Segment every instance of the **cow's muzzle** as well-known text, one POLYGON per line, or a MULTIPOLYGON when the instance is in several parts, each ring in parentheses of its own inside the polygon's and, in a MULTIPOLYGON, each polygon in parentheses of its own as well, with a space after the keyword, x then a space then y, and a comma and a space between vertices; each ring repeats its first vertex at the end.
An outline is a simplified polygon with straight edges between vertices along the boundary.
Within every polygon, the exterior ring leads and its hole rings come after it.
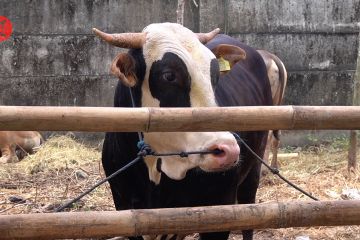
POLYGON ((237 143, 235 142, 229 142, 231 143, 226 143, 216 144, 210 147, 209 150, 218 150, 217 152, 211 155, 209 155, 209 160, 202 168, 206 171, 221 171, 226 170, 236 165, 239 161, 240 149, 237 143))

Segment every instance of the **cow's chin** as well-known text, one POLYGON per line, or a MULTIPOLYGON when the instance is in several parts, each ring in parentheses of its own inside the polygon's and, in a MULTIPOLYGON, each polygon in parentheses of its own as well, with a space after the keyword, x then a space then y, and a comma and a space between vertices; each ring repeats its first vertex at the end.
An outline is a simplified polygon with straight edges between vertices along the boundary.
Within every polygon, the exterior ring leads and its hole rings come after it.
POLYGON ((173 156, 169 157, 162 157, 161 160, 161 173, 157 168, 157 157, 147 157, 145 158, 145 162, 148 168, 150 180, 154 182, 155 184, 159 184, 161 179, 161 174, 165 174, 170 178, 174 180, 181 180, 185 178, 187 171, 193 168, 197 167, 197 165, 192 163, 194 162, 192 161, 187 161, 186 158, 182 158, 177 156, 173 156))
POLYGON ((203 164, 199 165, 199 168, 205 172, 223 172, 228 170, 236 166, 238 162, 239 161, 237 161, 232 164, 227 165, 219 167, 220 166, 213 166, 213 164, 203 164))

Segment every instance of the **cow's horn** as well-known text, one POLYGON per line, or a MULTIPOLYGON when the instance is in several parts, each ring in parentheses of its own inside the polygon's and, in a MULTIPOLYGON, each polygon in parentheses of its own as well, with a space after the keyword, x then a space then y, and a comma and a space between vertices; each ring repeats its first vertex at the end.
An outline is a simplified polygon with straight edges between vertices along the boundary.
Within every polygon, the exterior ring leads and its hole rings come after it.
POLYGON ((205 44, 215 37, 220 31, 220 30, 221 29, 217 28, 212 31, 208 33, 196 33, 198 38, 201 43, 205 44))
POLYGON ((105 41, 115 46, 123 48, 142 48, 146 40, 146 33, 127 33, 111 34, 105 33, 95 28, 93 28, 93 32, 99 37, 105 41))

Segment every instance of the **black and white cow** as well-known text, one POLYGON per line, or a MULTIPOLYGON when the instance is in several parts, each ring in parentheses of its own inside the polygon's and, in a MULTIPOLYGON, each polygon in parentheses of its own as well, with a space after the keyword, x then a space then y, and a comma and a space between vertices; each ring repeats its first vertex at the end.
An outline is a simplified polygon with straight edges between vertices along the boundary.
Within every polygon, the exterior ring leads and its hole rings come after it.
MULTIPOLYGON (((131 87, 137 107, 195 107, 272 105, 271 93, 265 65, 260 55, 253 49, 225 35, 216 35, 218 30, 205 34, 196 34, 181 25, 170 23, 150 24, 140 33, 106 34, 94 28, 94 32, 101 38, 115 46, 129 48, 129 52, 119 54, 112 63, 111 72, 120 79, 115 95, 114 107, 132 107, 128 86, 131 87), (218 60, 221 57, 228 61, 233 69, 220 76, 218 60)), ((170 133, 144 133, 144 139, 157 153, 220 149, 224 153, 208 155, 192 155, 187 158, 173 157, 146 157, 144 161, 130 168, 125 172, 110 181, 114 202, 117 210, 130 209, 218 205, 254 202, 259 180, 260 165, 246 148, 239 147, 233 135, 229 132, 174 132, 170 133)), ((104 170, 109 175, 136 157, 138 137, 137 133, 106 133, 102 155, 104 170)), ((266 143, 267 132, 242 132, 238 134, 262 157, 266 143)), ((227 239, 230 232, 202 233, 199 237, 204 240, 214 239, 218 240, 227 239)), ((129 239, 182 239, 183 236, 151 236, 135 237, 129 239)), ((252 230, 243 231, 243 239, 252 239, 252 230)))

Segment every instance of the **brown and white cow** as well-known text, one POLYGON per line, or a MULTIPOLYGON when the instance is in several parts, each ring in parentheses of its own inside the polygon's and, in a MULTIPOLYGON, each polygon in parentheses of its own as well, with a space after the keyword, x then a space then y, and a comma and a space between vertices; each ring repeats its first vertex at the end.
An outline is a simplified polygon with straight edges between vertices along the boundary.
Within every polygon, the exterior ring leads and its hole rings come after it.
POLYGON ((32 154, 36 148, 37 148, 43 143, 43 139, 40 133, 35 131, 0 131, 0 148, 1 154, 0 163, 13 163, 17 162, 23 158, 27 154, 32 154))
MULTIPOLYGON (((95 29, 95 33, 104 40, 118 47, 129 48, 128 53, 121 53, 112 61, 111 72, 120 80, 116 89, 114 100, 114 107, 132 107, 130 91, 134 97, 136 107, 195 107, 272 105, 271 91, 265 64, 258 52, 254 49, 226 35, 216 35, 218 30, 205 34, 196 34, 179 24, 162 23, 149 25, 140 33, 107 34, 95 29), (220 75, 218 59, 225 59, 233 68, 225 74, 220 75)), ((141 162, 109 181, 116 209, 133 209, 216 205, 254 202, 259 180, 260 164, 252 154, 243 146, 239 146, 231 132, 170 132, 165 133, 144 133, 145 142, 155 151, 160 153, 220 149, 222 154, 201 155, 191 155, 186 158, 176 157, 147 157, 141 162)), ((137 133, 110 133, 106 133, 102 154, 102 161, 106 175, 110 175, 136 157, 138 137, 137 133)), ((267 138, 267 131, 238 133, 258 155, 263 156, 267 138)), ((200 233, 201 240, 224 240, 228 238, 229 232, 200 233)), ((179 236, 147 236, 145 239, 183 239, 179 236)), ((243 232, 243 239, 252 239, 252 230, 247 230, 243 232)), ((139 236, 129 239, 144 239, 139 236)))
MULTIPOLYGON (((287 72, 284 63, 275 55, 265 50, 256 50, 259 52, 263 59, 267 68, 268 77, 270 82, 273 102, 273 105, 281 105, 283 100, 286 86, 287 82, 287 72)), ((267 144, 264 156, 265 160, 269 161, 270 150, 272 154, 271 168, 279 168, 277 158, 278 150, 280 143, 280 130, 270 130, 269 132, 267 144)), ((261 172, 265 175, 268 171, 264 168, 265 169, 261 172)))

